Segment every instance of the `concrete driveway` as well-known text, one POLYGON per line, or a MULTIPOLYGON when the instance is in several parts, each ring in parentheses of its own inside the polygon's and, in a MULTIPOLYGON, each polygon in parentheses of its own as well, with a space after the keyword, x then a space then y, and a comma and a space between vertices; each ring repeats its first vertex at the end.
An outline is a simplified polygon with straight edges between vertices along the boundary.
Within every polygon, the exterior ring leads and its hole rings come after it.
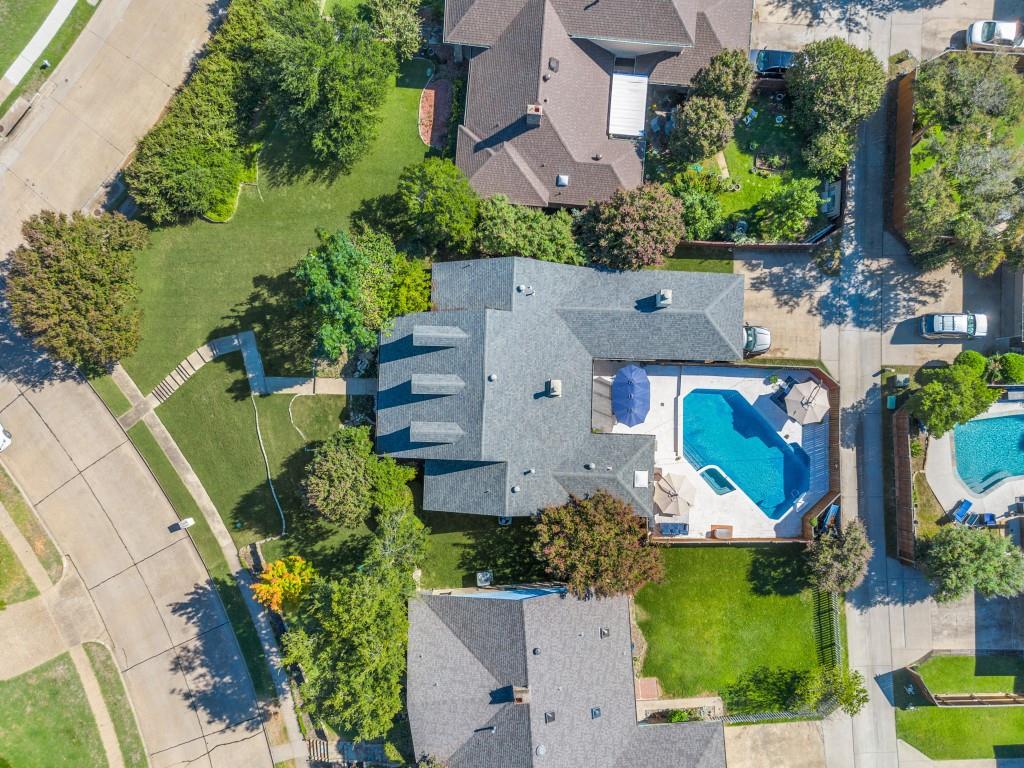
POLYGON ((0 421, 14 436, 12 445, 0 456, 81 575, 111 639, 115 657, 125 677, 153 768, 188 764, 196 768, 271 766, 270 753, 249 675, 224 609, 188 534, 177 529, 177 518, 143 461, 117 423, 89 387, 77 377, 61 378, 46 361, 34 356, 19 339, 0 339, 0 421))
POLYGON ((815 721, 728 727, 725 730, 726 755, 729 768, 763 768, 768 765, 774 768, 825 768, 826 764, 821 724, 815 721))

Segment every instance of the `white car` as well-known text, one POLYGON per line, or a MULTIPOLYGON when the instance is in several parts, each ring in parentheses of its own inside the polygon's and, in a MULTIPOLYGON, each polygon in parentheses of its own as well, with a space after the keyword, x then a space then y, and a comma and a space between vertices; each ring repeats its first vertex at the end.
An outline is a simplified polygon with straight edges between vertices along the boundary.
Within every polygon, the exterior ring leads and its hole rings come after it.
POLYGON ((12 436, 10 432, 5 429, 1 424, 0 427, 0 452, 1 452, 8 448, 12 441, 12 436))
POLYGON ((982 338, 987 335, 987 316, 983 314, 967 313, 948 313, 946 314, 931 314, 923 316, 920 323, 920 333, 923 338, 930 339, 969 339, 982 338))
POLYGON ((1014 52, 1024 53, 1024 22, 1019 20, 1011 21, 1002 21, 987 20, 971 23, 966 32, 967 44, 969 48, 992 49, 1007 49, 1014 52))
POLYGON ((753 356, 765 353, 770 349, 771 343, 771 335, 769 330, 765 327, 744 325, 744 356, 753 356))

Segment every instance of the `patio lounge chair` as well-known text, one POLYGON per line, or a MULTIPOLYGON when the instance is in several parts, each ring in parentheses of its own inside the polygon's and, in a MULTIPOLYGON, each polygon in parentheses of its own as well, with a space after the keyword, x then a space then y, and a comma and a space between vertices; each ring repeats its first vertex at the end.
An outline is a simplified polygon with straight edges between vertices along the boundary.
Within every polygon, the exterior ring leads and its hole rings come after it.
POLYGON ((977 516, 980 518, 978 524, 985 527, 995 527, 997 524, 997 519, 995 514, 991 513, 985 513, 977 516))
POLYGON ((822 517, 819 530, 821 532, 828 530, 835 522, 840 510, 839 504, 832 504, 822 517))
POLYGON ((970 515, 969 512, 973 504, 972 501, 966 499, 961 501, 953 511, 952 515, 954 523, 962 525, 972 525, 971 518, 976 518, 976 515, 970 515))

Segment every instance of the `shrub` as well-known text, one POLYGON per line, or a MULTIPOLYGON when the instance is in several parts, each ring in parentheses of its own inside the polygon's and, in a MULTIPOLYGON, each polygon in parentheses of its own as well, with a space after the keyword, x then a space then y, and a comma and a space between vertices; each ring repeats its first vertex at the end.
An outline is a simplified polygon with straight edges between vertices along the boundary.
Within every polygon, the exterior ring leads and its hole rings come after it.
POLYGON ((89 374, 104 370, 120 359, 133 353, 139 341, 141 316, 135 272, 135 252, 147 245, 148 233, 144 226, 115 213, 90 218, 77 212, 71 216, 45 211, 29 218, 22 226, 23 243, 11 253, 6 269, 6 296, 14 323, 23 334, 61 360, 80 367, 89 374))
POLYGON ((669 148, 673 161, 684 164, 703 160, 712 156, 723 149, 733 136, 733 120, 729 113, 723 100, 716 97, 692 96, 677 110, 675 126, 668 138, 669 148))
POLYGON ((908 407, 912 414, 922 422, 933 436, 940 436, 957 424, 965 423, 988 409, 998 398, 1000 393, 998 389, 988 387, 975 371, 966 366, 955 365, 944 369, 937 369, 930 377, 927 383, 914 393, 909 400, 908 407))
POLYGON ((945 525, 933 536, 920 544, 921 556, 926 574, 935 587, 935 598, 939 603, 955 601, 976 591, 986 597, 1013 597, 1024 591, 1024 556, 1010 538, 996 535, 986 530, 956 525, 945 525))
POLYGON ((691 715, 689 711, 684 709, 675 709, 670 711, 667 718, 669 723, 683 723, 691 721, 691 715))
POLYGON ((863 675, 858 671, 842 667, 833 667, 826 669, 818 667, 804 678, 798 695, 805 702, 805 706, 818 707, 829 697, 834 697, 841 709, 848 715, 852 717, 860 713, 870 700, 863 675))
POLYGON ((729 113, 735 118, 740 116, 744 111, 754 79, 754 70, 745 51, 739 50, 722 50, 713 56, 706 67, 701 68, 691 80, 692 94, 704 97, 717 97, 723 101, 729 113))
MULTIPOLYGON (((988 365, 988 359, 980 353, 974 350, 963 350, 955 358, 954 364, 960 366, 964 366, 977 376, 982 377, 986 372, 988 365)), ((1019 356, 1024 362, 1024 356, 1019 356)))
POLYGON ((724 217, 720 195, 726 191, 727 183, 719 174, 688 170, 674 176, 667 185, 669 192, 683 203, 683 217, 686 233, 689 238, 697 240, 706 240, 716 233, 724 222, 724 217))
POLYGON ((808 556, 812 584, 817 588, 827 592, 844 593, 856 588, 864 579, 873 551, 863 524, 859 519, 853 519, 840 531, 827 531, 808 547, 808 556))
POLYGON ((751 714, 786 711, 801 708, 806 705, 801 696, 807 673, 799 670, 759 667, 741 676, 721 692, 728 714, 751 714))
POLYGON ((922 456, 925 451, 923 443, 919 440, 915 439, 910 442, 910 452, 911 456, 917 458, 922 456))
POLYGON ((543 509, 537 521, 534 553, 543 563, 548 574, 567 583, 568 590, 581 599, 591 596, 608 596, 620 594, 633 594, 651 580, 658 580, 664 575, 660 551, 648 542, 646 519, 635 515, 630 505, 603 490, 585 498, 572 497, 565 505, 543 509))
POLYGON ((371 25, 381 39, 393 46, 397 60, 401 62, 411 59, 421 47, 423 40, 419 13, 420 3, 416 0, 366 0, 365 9, 371 25))
POLYGON ((830 180, 838 178, 846 166, 852 161, 854 153, 854 143, 849 133, 837 131, 827 131, 812 135, 804 147, 802 152, 809 169, 816 174, 830 180))
POLYGON ((549 214, 542 210, 513 204, 504 195, 496 195, 480 202, 477 232, 477 248, 483 256, 520 256, 547 261, 575 264, 583 264, 583 254, 573 235, 573 222, 568 212, 562 209, 549 214))
POLYGON ((317 572, 309 562, 296 554, 268 563, 261 572, 258 581, 252 585, 253 596, 257 602, 274 612, 283 613, 293 612, 317 578, 317 572))
POLYGON ((809 220, 817 215, 821 199, 818 189, 819 182, 812 178, 802 178, 786 182, 765 196, 757 213, 758 230, 762 240, 772 242, 801 240, 806 234, 809 220))
POLYGON ((1024 355, 1012 352, 1001 355, 998 359, 998 363, 1001 381, 1008 383, 1024 383, 1024 355))
POLYGON ((468 255, 474 243, 478 212, 478 197, 461 171, 451 160, 432 157, 406 168, 402 173, 398 182, 396 221, 403 235, 429 253, 445 250, 460 255, 468 255))
POLYGON ((631 190, 618 190, 607 202, 590 206, 578 219, 576 229, 579 241, 595 263, 618 269, 637 269, 663 263, 665 258, 672 254, 685 233, 683 221, 683 203, 671 195, 661 184, 648 184, 631 190))

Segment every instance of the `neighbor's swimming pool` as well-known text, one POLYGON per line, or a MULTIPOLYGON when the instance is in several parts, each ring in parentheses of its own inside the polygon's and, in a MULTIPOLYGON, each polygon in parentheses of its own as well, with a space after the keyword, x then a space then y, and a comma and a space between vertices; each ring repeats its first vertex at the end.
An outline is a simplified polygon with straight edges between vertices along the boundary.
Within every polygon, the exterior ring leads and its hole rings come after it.
POLYGON ((786 443, 765 419, 740 393, 731 390, 697 389, 685 396, 683 403, 683 452, 689 462, 697 469, 710 464, 719 466, 769 518, 778 519, 791 509, 795 500, 809 489, 809 459, 801 448, 786 443))
POLYGON ((954 427, 955 465, 961 480, 974 492, 983 493, 1006 477, 1024 475, 1024 415, 1009 415, 971 421, 954 427))

